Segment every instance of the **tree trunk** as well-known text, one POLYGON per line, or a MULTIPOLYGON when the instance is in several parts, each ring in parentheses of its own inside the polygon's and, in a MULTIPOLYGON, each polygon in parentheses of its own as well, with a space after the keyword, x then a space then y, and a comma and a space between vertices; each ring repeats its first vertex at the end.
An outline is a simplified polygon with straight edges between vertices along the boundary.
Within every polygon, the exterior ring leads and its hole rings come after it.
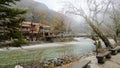
POLYGON ((110 48, 108 47, 112 48, 112 47, 109 41, 105 35, 92 23, 91 20, 86 17, 85 16, 86 21, 96 34, 102 39, 106 46, 106 47, 110 48))

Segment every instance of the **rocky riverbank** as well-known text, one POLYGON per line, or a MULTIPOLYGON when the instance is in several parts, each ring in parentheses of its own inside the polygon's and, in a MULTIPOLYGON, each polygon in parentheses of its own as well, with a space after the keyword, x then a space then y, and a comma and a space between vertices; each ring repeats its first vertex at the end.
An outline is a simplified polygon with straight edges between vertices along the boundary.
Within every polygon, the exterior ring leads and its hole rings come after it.
MULTIPOLYGON (((66 56, 59 58, 55 58, 47 60, 42 61, 40 60, 33 61, 32 63, 28 64, 20 64, 18 65, 24 68, 58 68, 65 65, 70 64, 85 58, 91 56, 95 55, 92 53, 91 54, 87 54, 83 56, 80 57, 71 55, 72 56, 66 56)), ((18 66, 17 64, 16 66, 18 66)))

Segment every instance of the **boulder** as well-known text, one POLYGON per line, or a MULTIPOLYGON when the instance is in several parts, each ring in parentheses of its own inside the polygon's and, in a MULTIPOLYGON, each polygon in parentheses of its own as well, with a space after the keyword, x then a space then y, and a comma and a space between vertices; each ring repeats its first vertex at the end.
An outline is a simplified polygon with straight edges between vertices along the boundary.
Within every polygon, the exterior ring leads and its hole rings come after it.
POLYGON ((15 68, 24 68, 22 66, 18 65, 16 65, 15 68))

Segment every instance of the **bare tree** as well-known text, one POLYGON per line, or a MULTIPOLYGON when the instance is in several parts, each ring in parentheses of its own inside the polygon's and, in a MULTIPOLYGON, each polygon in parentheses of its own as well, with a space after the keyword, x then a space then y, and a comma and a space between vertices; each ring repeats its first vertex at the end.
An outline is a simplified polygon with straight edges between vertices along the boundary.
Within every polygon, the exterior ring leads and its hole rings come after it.
POLYGON ((82 5, 78 4, 76 4, 80 2, 76 2, 75 1, 71 2, 69 2, 65 3, 67 7, 68 8, 65 8, 66 13, 69 13, 80 16, 85 19, 85 20, 88 24, 93 30, 103 41, 105 43, 106 47, 111 47, 112 49, 112 47, 108 39, 107 38, 102 32, 99 28, 100 25, 104 22, 104 18, 107 10, 109 6, 110 2, 109 0, 99 0, 101 1, 95 0, 84 0, 87 2, 85 3, 86 5, 84 6, 84 10, 82 6, 81 8, 82 5), (76 3, 72 4, 74 3, 72 2, 74 2, 76 3), (103 18, 98 18, 101 17, 103 18), (101 19, 103 20, 100 20, 101 19))
POLYGON ((65 28, 64 19, 62 15, 61 16, 57 15, 53 20, 54 21, 50 24, 52 28, 52 30, 51 31, 56 34, 62 33, 65 32, 65 28))
POLYGON ((113 25, 112 25, 114 33, 115 33, 115 38, 114 38, 117 43, 117 38, 120 38, 118 37, 120 33, 120 8, 119 10, 120 6, 119 8, 120 3, 118 1, 117 5, 116 2, 117 0, 115 2, 113 1, 112 0, 111 7, 110 17, 112 20, 113 25))

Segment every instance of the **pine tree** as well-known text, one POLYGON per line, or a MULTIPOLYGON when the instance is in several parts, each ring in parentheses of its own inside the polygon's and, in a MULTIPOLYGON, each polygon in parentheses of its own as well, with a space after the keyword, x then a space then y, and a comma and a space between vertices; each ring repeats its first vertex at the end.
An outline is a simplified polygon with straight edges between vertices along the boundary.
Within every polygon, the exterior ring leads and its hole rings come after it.
POLYGON ((4 33, 0 34, 0 39, 5 40, 11 39, 11 38, 15 39, 19 39, 18 40, 23 38, 21 33, 20 30, 22 21, 24 21, 25 17, 24 19, 23 14, 27 13, 26 12, 26 10, 21 9, 12 7, 12 5, 16 4, 17 1, 21 1, 19 0, 0 0, 0 30, 4 31, 2 32, 4 33))

